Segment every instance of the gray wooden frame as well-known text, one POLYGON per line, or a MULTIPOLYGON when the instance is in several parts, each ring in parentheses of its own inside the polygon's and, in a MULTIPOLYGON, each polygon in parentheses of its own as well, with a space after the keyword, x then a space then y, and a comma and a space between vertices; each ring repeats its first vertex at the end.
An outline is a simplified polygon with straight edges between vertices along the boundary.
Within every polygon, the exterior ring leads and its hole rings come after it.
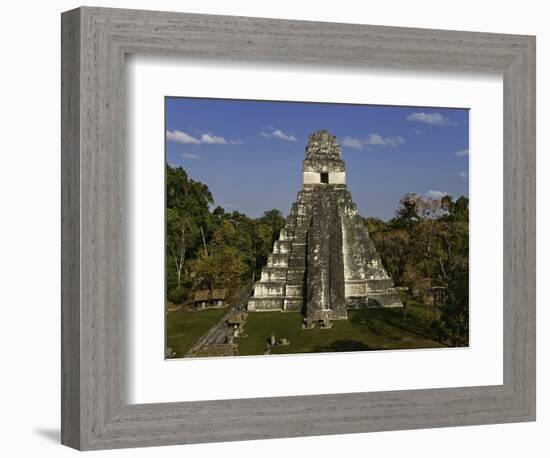
POLYGON ((62 443, 81 450, 316 435, 526 421, 535 420, 535 37, 526 36, 281 20, 83 7, 62 14, 62 443), (232 400, 130 405, 125 396, 126 221, 125 216, 126 178, 124 60, 128 53, 170 54, 184 56, 283 62, 497 72, 504 77, 504 385, 232 400))

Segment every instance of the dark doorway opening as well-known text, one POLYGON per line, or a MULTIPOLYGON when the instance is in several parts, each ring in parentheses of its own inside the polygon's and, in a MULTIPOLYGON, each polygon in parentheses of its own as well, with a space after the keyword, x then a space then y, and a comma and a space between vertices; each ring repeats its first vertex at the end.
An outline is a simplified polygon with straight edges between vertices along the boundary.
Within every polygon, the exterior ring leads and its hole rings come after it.
POLYGON ((329 182, 329 177, 328 173, 321 173, 320 176, 321 183, 328 184, 329 182))

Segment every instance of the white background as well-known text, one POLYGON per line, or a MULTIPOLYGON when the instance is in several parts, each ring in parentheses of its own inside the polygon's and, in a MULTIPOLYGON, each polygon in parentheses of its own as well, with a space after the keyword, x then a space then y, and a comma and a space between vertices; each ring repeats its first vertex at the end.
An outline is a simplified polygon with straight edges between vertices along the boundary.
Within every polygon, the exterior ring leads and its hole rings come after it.
MULTIPOLYGON (((144 403, 374 391, 502 384, 502 292, 503 288, 502 141, 502 78, 496 75, 373 69, 352 71, 348 68, 308 66, 269 66, 232 62, 214 63, 197 60, 136 56, 127 63, 129 107, 128 127, 130 168, 130 254, 130 357, 131 402, 144 403), (420 106, 470 107, 470 225, 471 229, 470 248, 470 348, 461 348, 284 356, 193 359, 164 361, 164 156, 164 97, 168 94, 253 99, 298 100, 420 106), (287 383, 290 376, 301 383, 287 383)), ((362 172, 348 169, 349 174, 362 172)))
MULTIPOLYGON (((79 5, 72 1, 27 2, 5 4, 1 16, 2 70, 0 77, 2 84, 0 190, 3 217, 0 226, 0 283, 2 374, 0 390, 2 439, 0 449, 4 456, 69 456, 77 453, 58 445, 59 405, 59 303, 60 299, 59 184, 59 12, 79 5)), ((96 5, 209 13, 439 28, 537 35, 538 123, 538 234, 549 233, 548 215, 543 212, 543 202, 550 198, 548 181, 542 182, 550 173, 545 153, 550 146, 542 128, 549 124, 548 86, 550 63, 550 33, 543 2, 531 0, 520 2, 485 2, 465 0, 458 2, 396 0, 372 3, 343 0, 335 2, 278 0, 274 2, 206 0, 180 1, 97 1, 96 5)), ((547 391, 549 370, 548 351, 549 314, 543 307, 548 303, 548 293, 538 287, 538 419, 536 423, 482 426, 232 443, 100 452, 97 456, 165 456, 286 457, 306 453, 324 457, 361 455, 423 457, 430 455, 457 457, 487 455, 503 457, 548 456, 550 447, 548 441, 550 403, 547 391)), ((539 236, 538 284, 542 286, 548 275, 548 239, 539 236)))

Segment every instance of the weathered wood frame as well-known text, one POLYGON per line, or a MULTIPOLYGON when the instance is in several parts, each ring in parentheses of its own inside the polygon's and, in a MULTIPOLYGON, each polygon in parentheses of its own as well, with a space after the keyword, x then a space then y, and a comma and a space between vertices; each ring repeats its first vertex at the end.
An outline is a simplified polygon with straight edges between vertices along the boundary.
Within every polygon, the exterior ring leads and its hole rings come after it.
POLYGON ((82 450, 346 433, 526 421, 535 420, 535 37, 526 36, 281 20, 82 7, 62 14, 62 443, 82 450), (504 82, 504 385, 254 399, 135 405, 126 403, 124 352, 126 290, 125 145, 125 54, 148 53, 264 61, 474 71, 503 73, 504 82))

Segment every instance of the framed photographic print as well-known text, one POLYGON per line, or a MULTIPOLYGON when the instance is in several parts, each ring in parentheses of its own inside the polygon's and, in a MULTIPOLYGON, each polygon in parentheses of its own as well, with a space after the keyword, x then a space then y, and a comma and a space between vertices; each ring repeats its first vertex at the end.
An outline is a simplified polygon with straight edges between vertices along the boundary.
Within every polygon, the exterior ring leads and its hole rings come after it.
POLYGON ((524 36, 83 7, 62 15, 62 443, 81 450, 345 433, 534 420, 535 414, 535 38, 524 36))

